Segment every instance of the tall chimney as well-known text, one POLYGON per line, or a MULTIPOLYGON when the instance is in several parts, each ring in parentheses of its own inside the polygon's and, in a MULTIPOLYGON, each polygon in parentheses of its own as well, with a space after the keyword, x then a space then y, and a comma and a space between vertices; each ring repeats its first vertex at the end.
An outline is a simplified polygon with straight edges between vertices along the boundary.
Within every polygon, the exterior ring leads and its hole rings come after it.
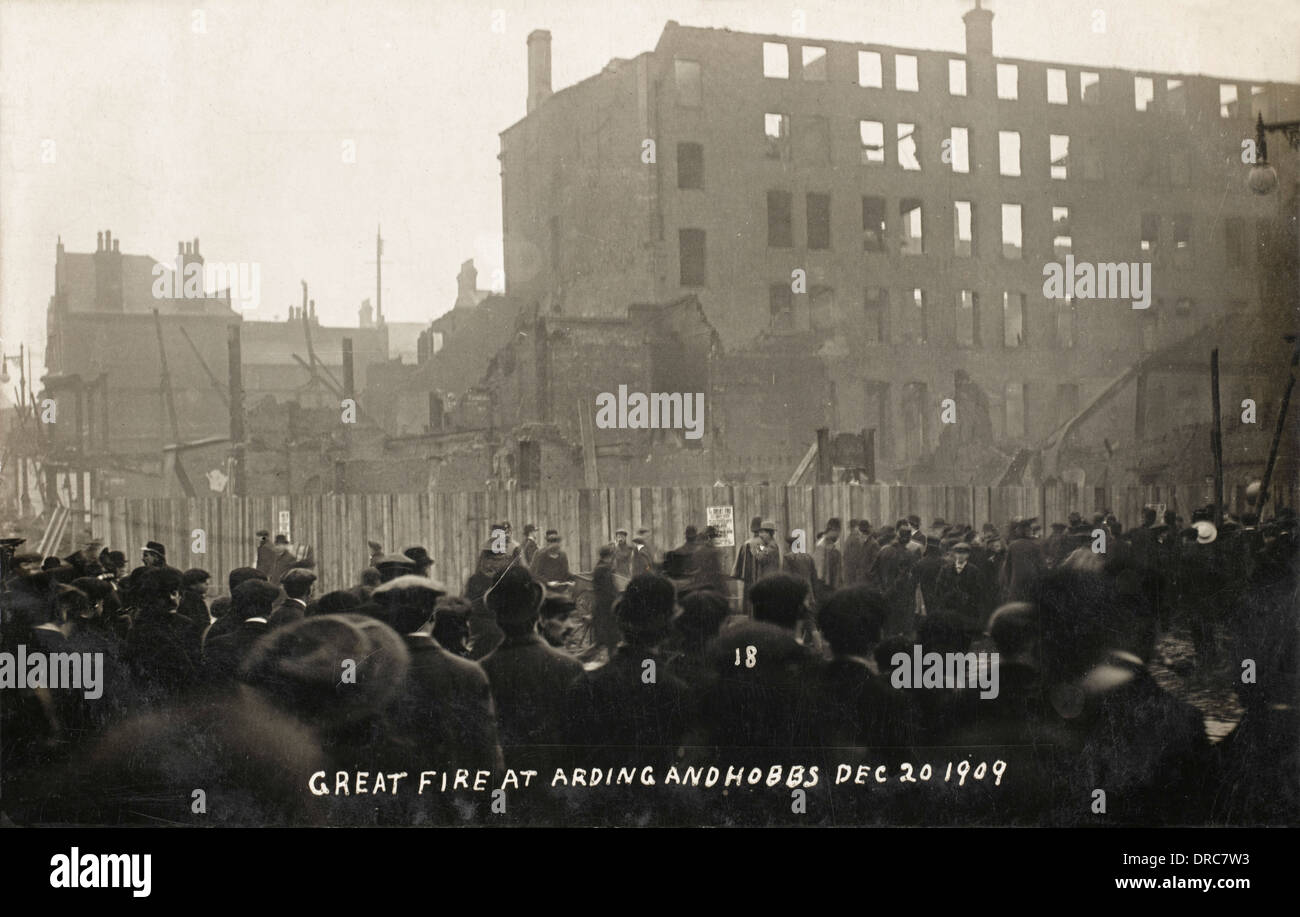
POLYGON ((103 232, 99 231, 97 234, 97 246, 96 251, 98 252, 103 250, 103 232))
POLYGON ((110 251, 112 247, 112 238, 110 230, 105 230, 104 235, 104 251, 110 251))
POLYGON ((198 255, 199 253, 199 238, 195 237, 193 241, 193 246, 192 248, 193 254, 198 255))
POLYGON ((966 12, 963 16, 966 28, 966 56, 980 56, 991 57, 993 53, 992 40, 992 20, 994 15, 992 11, 983 8, 977 0, 976 7, 966 12))
POLYGON ((115 253, 120 253, 119 244, 120 246, 120 240, 115 239, 113 242, 113 246, 112 251, 115 253))
POLYGON ((535 30, 527 36, 528 58, 528 83, 527 112, 530 113, 551 94, 551 33, 546 30, 535 30))

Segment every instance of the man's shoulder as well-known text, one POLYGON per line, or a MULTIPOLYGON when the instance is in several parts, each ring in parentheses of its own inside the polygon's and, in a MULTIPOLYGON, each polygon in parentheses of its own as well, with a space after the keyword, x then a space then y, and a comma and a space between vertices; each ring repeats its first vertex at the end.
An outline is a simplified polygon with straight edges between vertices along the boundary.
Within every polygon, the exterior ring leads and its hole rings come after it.
POLYGON ((407 641, 408 649, 419 666, 443 671, 456 680, 468 682, 487 682, 487 674, 479 663, 456 655, 448 651, 431 639, 422 641, 407 641))

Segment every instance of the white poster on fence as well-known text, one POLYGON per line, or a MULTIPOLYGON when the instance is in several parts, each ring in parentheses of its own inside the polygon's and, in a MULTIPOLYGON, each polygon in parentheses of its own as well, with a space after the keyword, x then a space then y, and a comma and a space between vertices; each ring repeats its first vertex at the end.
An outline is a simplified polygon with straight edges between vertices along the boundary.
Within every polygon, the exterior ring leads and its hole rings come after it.
POLYGON ((707 507, 707 525, 712 526, 718 531, 718 537, 714 543, 719 546, 735 546, 734 520, 733 507, 727 504, 727 506, 707 507))
POLYGON ((283 510, 278 512, 278 521, 277 534, 283 534, 288 540, 292 541, 290 529, 290 511, 283 510))

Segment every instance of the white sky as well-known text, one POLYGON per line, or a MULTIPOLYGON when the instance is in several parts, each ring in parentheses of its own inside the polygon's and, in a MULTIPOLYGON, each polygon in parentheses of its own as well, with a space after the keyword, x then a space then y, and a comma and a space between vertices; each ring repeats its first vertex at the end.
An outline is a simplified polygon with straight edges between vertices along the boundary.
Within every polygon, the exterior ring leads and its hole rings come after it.
MULTIPOLYGON (((208 260, 260 262, 264 319, 298 302, 300 278, 309 280, 322 323, 354 324, 361 299, 374 296, 374 232, 380 222, 385 236, 384 305, 389 321, 428 321, 452 306, 459 263, 474 256, 485 288, 501 264, 498 133, 525 115, 527 33, 545 27, 553 33, 553 88, 560 89, 596 73, 612 57, 631 57, 653 48, 666 22, 795 35, 795 10, 804 12, 807 36, 962 51, 966 0, 464 0, 261 0, 170 2, 139 0, 0 0, 0 328, 5 354, 16 354, 20 340, 36 351, 38 375, 58 234, 70 251, 94 251, 96 231, 110 228, 124 252, 173 259, 177 241, 198 236, 208 260), (342 163, 341 143, 356 141, 356 164, 342 163), (54 140, 55 162, 41 162, 45 140, 54 140), (492 31, 496 10, 504 10, 504 32, 492 31), (202 10, 206 32, 194 31, 196 9, 202 10)), ((1300 2, 1284 0, 992 0, 996 55, 1300 83, 1300 2), (1092 30, 1095 9, 1107 15, 1103 34, 1092 30)))

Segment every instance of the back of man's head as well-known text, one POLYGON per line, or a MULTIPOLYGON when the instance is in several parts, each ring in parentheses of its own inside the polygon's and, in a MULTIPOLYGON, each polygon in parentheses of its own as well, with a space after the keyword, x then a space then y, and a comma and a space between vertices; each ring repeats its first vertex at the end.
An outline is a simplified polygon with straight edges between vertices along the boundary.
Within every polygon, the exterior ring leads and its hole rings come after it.
POLYGON ((233 594, 234 590, 241 584, 251 579, 263 580, 267 580, 267 575, 252 567, 239 567, 230 571, 228 575, 228 581, 229 591, 233 594))
POLYGON ((179 593, 182 588, 182 575, 180 571, 172 567, 160 565, 146 568, 140 572, 137 588, 137 593, 145 605, 154 605, 164 603, 173 592, 179 593))
POLYGON ((697 589, 682 597, 680 601, 682 612, 672 622, 673 630, 691 647, 701 647, 717 635, 730 610, 727 598, 720 593, 709 589, 697 589))
POLYGON ((998 651, 1004 659, 1009 660, 1032 650, 1040 632, 1040 620, 1037 606, 1027 602, 1013 602, 1000 606, 991 617, 989 623, 989 632, 994 641, 998 651))
POLYGON ((243 621, 253 617, 269 617, 273 604, 280 594, 279 589, 262 579, 253 578, 244 581, 231 592, 231 612, 236 620, 243 621))
POLYGON ((506 570, 485 595, 485 605, 495 616, 500 627, 510 636, 522 636, 535 627, 545 590, 526 568, 516 565, 506 570))
POLYGON ((372 599, 381 610, 379 618, 400 634, 409 634, 420 630, 433 616, 437 599, 446 593, 445 588, 435 580, 412 574, 407 574, 392 579, 378 587, 372 594, 372 599))
POLYGON ((771 623, 793 631, 804 612, 804 604, 808 591, 808 585, 805 580, 787 574, 775 573, 760 579, 750 590, 749 596, 753 607, 755 620, 771 623))
POLYGON ((310 594, 311 589, 317 578, 315 574, 305 569, 294 569, 285 574, 281 579, 281 585, 288 597, 303 600, 310 594))
POLYGON ((818 623, 834 654, 839 655, 869 656, 880 639, 883 623, 887 615, 888 605, 883 595, 868 586, 858 585, 837 591, 818 612, 818 623))
POLYGON ((651 646, 661 640, 666 634, 674 611, 676 600, 675 588, 670 580, 655 573, 645 572, 632 578, 618 603, 618 616, 620 628, 628 642, 635 645, 651 646))

